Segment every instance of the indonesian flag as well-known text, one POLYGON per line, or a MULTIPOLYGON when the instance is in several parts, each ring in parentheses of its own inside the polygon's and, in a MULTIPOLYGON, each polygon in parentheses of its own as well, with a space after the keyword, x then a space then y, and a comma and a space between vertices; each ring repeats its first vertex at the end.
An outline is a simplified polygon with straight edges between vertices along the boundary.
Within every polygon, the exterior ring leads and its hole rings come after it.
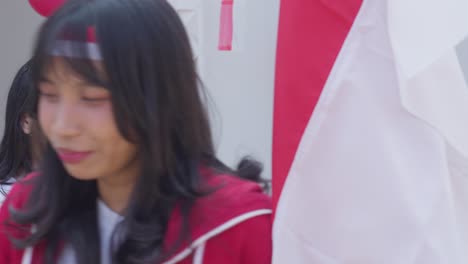
POLYGON ((281 5, 275 89, 273 183, 274 200, 278 202, 274 227, 274 264, 468 264, 468 88, 459 58, 465 52, 461 44, 468 34, 468 0, 283 0, 281 5))

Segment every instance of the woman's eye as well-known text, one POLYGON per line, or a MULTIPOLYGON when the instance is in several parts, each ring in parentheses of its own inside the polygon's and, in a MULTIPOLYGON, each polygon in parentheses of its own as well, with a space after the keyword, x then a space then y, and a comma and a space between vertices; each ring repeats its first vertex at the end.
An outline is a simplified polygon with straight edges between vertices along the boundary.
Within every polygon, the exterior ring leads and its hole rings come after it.
POLYGON ((82 101, 87 102, 85 103, 97 104, 107 102, 110 98, 110 97, 109 93, 102 88, 90 88, 89 91, 84 92, 81 96, 82 101))
POLYGON ((39 94, 40 98, 45 99, 45 100, 53 102, 58 100, 58 95, 53 93, 43 92, 39 92, 39 94))
POLYGON ((100 104, 108 101, 110 99, 106 97, 83 97, 82 100, 86 103, 94 105, 100 104))

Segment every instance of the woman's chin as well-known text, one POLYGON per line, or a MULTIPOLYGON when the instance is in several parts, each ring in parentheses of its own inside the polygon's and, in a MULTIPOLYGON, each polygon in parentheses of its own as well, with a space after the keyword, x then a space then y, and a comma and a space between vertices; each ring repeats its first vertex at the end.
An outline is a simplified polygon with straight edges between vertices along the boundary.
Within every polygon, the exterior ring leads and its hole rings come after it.
POLYGON ((96 174, 92 173, 90 173, 90 169, 88 168, 79 168, 69 165, 65 165, 65 168, 69 175, 75 179, 85 181, 95 180, 99 177, 96 174))

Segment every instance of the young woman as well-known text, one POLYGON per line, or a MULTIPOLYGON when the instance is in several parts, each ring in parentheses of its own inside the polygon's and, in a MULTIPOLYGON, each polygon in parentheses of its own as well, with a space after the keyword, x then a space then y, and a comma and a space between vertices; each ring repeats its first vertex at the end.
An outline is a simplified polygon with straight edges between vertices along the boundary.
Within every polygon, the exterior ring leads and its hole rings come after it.
POLYGON ((20 68, 15 77, 8 93, 3 137, 0 144, 0 201, 3 201, 6 194, 16 179, 29 173, 32 169, 31 133, 34 113, 34 92, 31 71, 31 63, 28 62, 20 68))
POLYGON ((270 201, 257 182, 261 168, 254 162, 244 159, 238 171, 230 170, 216 158, 206 110, 203 104, 203 90, 198 81, 188 37, 177 14, 165 0, 73 0, 68 2, 46 21, 40 30, 34 53, 34 82, 40 93, 37 103, 39 123, 48 142, 39 175, 31 175, 14 186, 0 212, 0 222, 5 223, 0 229, 0 263, 27 263, 106 264, 110 263, 251 264, 268 264, 271 258, 271 218, 270 201))

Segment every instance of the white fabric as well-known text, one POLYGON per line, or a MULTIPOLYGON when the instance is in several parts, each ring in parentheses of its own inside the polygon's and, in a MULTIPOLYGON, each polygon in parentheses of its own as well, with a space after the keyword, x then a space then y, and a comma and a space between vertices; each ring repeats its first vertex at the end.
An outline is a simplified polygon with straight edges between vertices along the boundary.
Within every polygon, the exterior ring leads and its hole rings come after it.
POLYGON ((29 247, 25 249, 23 254, 21 264, 32 264, 32 258, 34 250, 34 248, 33 247, 29 247))
POLYGON ((13 185, 16 181, 17 180, 13 178, 9 180, 8 180, 7 184, 0 185, 2 192, 0 192, 0 206, 5 201, 6 197, 6 196, 10 191, 12 189, 13 185), (3 194, 4 192, 5 194, 5 195, 3 194))
POLYGON ((88 59, 95 60, 102 60, 102 56, 99 47, 96 43, 88 43, 76 41, 58 40, 55 44, 54 48, 51 50, 50 54, 53 56, 76 58, 82 58, 84 57, 88 59), (83 52, 86 51, 86 54, 83 52))
POLYGON ((206 243, 203 243, 195 249, 194 254, 193 260, 193 264, 203 264, 204 253, 205 249, 206 243))
MULTIPOLYGON (((101 264, 111 264, 111 257, 110 253, 112 233, 115 228, 119 222, 123 220, 123 217, 114 212, 109 208, 100 200, 97 201, 98 217, 98 221, 101 240, 100 246, 101 248, 101 264)), ((76 264, 76 258, 75 254, 73 250, 70 246, 66 246, 58 261, 59 264, 76 264)))
MULTIPOLYGON (((455 22, 451 13, 436 13, 448 2, 454 6, 454 1, 418 1, 394 0, 364 0, 362 7, 339 55, 304 134, 280 199, 273 230, 274 248, 273 264, 376 264, 457 264, 468 263, 468 162, 459 149, 455 148, 447 142, 465 142, 468 134, 459 139, 452 123, 435 126, 445 118, 429 120, 430 114, 451 113, 439 108, 449 109, 451 103, 468 103, 465 99, 446 101, 442 91, 456 91, 466 85, 460 81, 456 63, 449 49, 440 49, 440 60, 433 61, 421 55, 425 59, 414 64, 399 58, 408 56, 403 51, 407 44, 401 44, 404 48, 392 46, 397 40, 397 34, 393 34, 391 43, 388 29, 396 29, 389 22, 398 21, 409 29, 430 31, 433 23, 423 24, 426 28, 412 27, 411 23, 418 20, 420 16, 403 16, 404 11, 410 12, 411 5, 417 2, 415 10, 439 15, 435 21, 444 21, 443 28, 434 32, 451 31, 450 22, 455 22), (432 106, 437 109, 432 112, 424 112, 424 118, 407 111, 414 102, 424 103, 424 78, 429 78, 437 83, 430 83, 432 106), (414 101, 405 99, 405 90, 410 95, 418 100, 414 101), (394 48, 401 54, 395 58, 394 48), (441 95, 438 101, 434 94, 441 95), (451 69, 447 74, 445 66, 451 69)), ((431 55, 438 49, 413 45, 415 49, 423 48, 420 54, 431 55)), ((463 129, 468 119, 462 107, 459 114, 465 121, 458 124, 458 128, 463 129)), ((448 47, 461 38, 454 38, 439 46, 448 47)), ((458 0, 460 10, 466 11, 465 4, 458 0)), ((421 41, 420 45, 433 45, 421 41)))
POLYGON ((400 91, 404 106, 412 113, 436 128, 447 140, 454 147, 466 157, 468 157, 468 89, 458 59, 455 48, 460 43, 468 36, 468 1, 464 0, 394 0, 388 2, 388 22, 389 34, 399 75, 400 91))

